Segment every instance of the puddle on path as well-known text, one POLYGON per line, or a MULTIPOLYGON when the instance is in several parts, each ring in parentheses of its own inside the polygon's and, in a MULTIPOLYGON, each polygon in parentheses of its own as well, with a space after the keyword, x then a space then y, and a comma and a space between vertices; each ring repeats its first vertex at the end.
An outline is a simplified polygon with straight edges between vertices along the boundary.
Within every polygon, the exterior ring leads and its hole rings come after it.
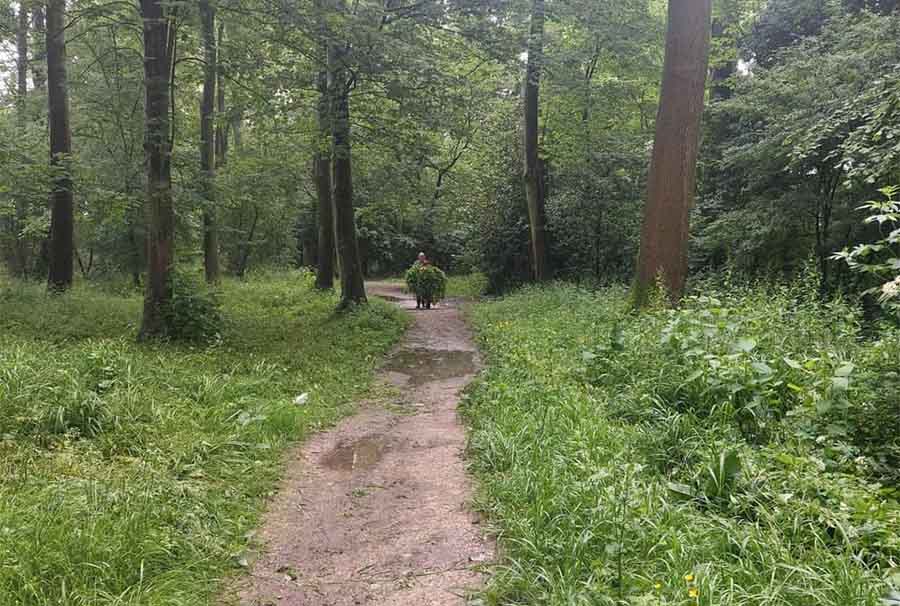
POLYGON ((322 463, 325 467, 336 470, 349 471, 369 468, 373 466, 382 458, 385 447, 384 437, 378 436, 368 436, 351 443, 340 443, 322 458, 322 463))
POLYGON ((474 355, 473 351, 455 350, 405 349, 396 353, 382 369, 386 371, 410 376, 408 386, 417 386, 434 381, 439 381, 474 374, 476 370, 474 355))

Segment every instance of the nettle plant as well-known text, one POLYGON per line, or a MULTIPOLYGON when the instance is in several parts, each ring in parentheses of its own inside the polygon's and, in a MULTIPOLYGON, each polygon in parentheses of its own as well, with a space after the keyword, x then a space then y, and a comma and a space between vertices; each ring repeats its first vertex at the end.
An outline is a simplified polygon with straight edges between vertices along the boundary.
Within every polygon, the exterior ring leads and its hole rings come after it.
POLYGON ((900 313, 900 198, 900 186, 890 186, 879 190, 886 199, 868 201, 859 208, 869 213, 865 224, 878 224, 882 237, 874 243, 857 245, 852 249, 847 249, 835 254, 832 258, 845 261, 854 271, 872 276, 880 284, 865 292, 878 297, 879 302, 886 307, 900 313))
POLYGON ((765 341, 765 324, 713 296, 687 297, 684 308, 666 311, 667 320, 661 331, 659 364, 666 364, 666 375, 674 379, 665 385, 657 385, 657 396, 679 412, 690 412, 702 417, 719 416, 732 420, 749 442, 766 442, 785 427, 780 422, 787 416, 797 417, 791 425, 802 438, 819 435, 805 425, 828 426, 832 439, 843 440, 848 430, 839 420, 845 416, 855 366, 839 352, 828 350, 816 355, 793 350, 782 343, 765 341))

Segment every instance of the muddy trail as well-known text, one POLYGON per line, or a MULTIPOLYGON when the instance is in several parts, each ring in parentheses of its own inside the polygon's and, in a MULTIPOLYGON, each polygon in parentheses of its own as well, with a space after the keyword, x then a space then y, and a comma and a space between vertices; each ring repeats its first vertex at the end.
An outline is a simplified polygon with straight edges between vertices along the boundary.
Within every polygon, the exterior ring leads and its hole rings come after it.
POLYGON ((369 295, 381 296, 412 312, 414 323, 380 370, 377 379, 386 388, 374 390, 390 394, 361 404, 359 412, 329 431, 318 434, 290 454, 281 487, 270 504, 259 532, 260 552, 231 601, 247 606, 464 605, 470 592, 481 584, 484 564, 492 559, 494 548, 469 506, 473 490, 462 459, 465 437, 456 409, 461 390, 472 380, 479 366, 478 354, 456 304, 452 300, 431 310, 415 311, 415 302, 393 284, 369 283, 369 295))

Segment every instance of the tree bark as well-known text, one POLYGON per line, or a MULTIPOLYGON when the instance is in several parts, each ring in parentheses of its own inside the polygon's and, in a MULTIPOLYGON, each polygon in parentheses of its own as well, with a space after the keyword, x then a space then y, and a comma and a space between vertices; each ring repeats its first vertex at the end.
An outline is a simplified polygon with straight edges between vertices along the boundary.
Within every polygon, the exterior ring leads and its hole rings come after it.
POLYGON ((308 268, 317 267, 317 242, 309 238, 304 238, 300 244, 300 259, 299 266, 308 268))
MULTIPOLYGON (((225 92, 224 71, 222 62, 218 60, 217 55, 216 74, 216 101, 217 111, 219 119, 216 122, 215 134, 214 138, 215 144, 216 165, 217 169, 223 167, 226 163, 228 144, 228 129, 227 125, 223 120, 226 105, 225 92)), ((217 51, 223 47, 225 32, 224 23, 218 24, 218 34, 217 51)))
POLYGON ((204 66, 204 78, 200 109, 200 165, 204 199, 203 218, 203 244, 205 276, 207 283, 214 284, 220 280, 219 256, 219 241, 216 215, 215 168, 215 148, 214 135, 217 69, 217 53, 215 27, 216 10, 209 0, 200 0, 199 4, 203 44, 204 66))
POLYGON ((26 7, 20 2, 18 16, 18 20, 16 32, 17 66, 17 80, 16 101, 17 119, 20 127, 24 128, 27 121, 26 109, 27 91, 27 76, 29 64, 28 51, 28 44, 29 22, 30 16, 26 7))
POLYGON ((35 3, 32 9, 32 28, 34 35, 34 47, 32 53, 32 60, 31 64, 34 89, 38 91, 43 91, 46 87, 46 74, 44 67, 46 60, 46 46, 44 38, 46 34, 45 13, 44 5, 40 3, 35 3))
POLYGON ((543 281, 550 278, 550 272, 547 248, 544 172, 539 154, 538 134, 540 78, 543 60, 543 45, 545 10, 544 0, 533 0, 528 46, 528 54, 524 87, 524 134, 523 147, 524 169, 523 174, 525 185, 531 236, 531 245, 533 274, 535 281, 543 281))
MULTIPOLYGON (((16 38, 17 57, 16 61, 17 71, 15 104, 17 127, 19 131, 19 136, 25 137, 28 123, 27 106, 27 73, 29 61, 28 56, 28 42, 29 16, 26 8, 21 3, 19 8, 16 38)), ((20 196, 15 196, 15 214, 10 218, 9 225, 12 241, 10 264, 10 270, 12 274, 24 278, 28 278, 29 268, 29 250, 27 242, 20 236, 26 220, 27 210, 26 201, 20 196)))
POLYGON ((669 0, 668 21, 664 67, 654 146, 649 174, 648 195, 643 221, 634 297, 636 306, 644 305, 659 275, 672 301, 677 302, 683 294, 688 266, 689 213, 694 200, 700 123, 703 109, 708 64, 711 6, 711 0, 669 0))
POLYGON ((331 158, 329 150, 325 147, 330 129, 328 88, 326 70, 318 74, 317 86, 320 94, 317 111, 319 134, 320 138, 314 160, 315 183, 316 187, 318 212, 318 252, 317 259, 316 288, 323 290, 330 290, 334 288, 335 227, 331 186, 331 158))
POLYGON ((238 261, 238 265, 236 269, 236 275, 242 279, 245 275, 249 262, 249 258, 252 244, 254 239, 260 212, 258 207, 254 205, 254 214, 249 231, 245 240, 241 245, 240 250, 240 255, 238 261))
POLYGON ((66 66, 65 17, 65 0, 49 0, 47 7, 47 36, 48 114, 50 141, 51 166, 54 174, 51 198, 51 214, 48 285, 51 290, 63 291, 71 287, 73 278, 74 220, 74 202, 71 178, 66 160, 71 151, 71 141, 66 66))
POLYGON ((327 59, 328 69, 328 87, 331 104, 332 158, 332 196, 334 208, 337 247, 341 270, 341 300, 338 308, 344 309, 352 304, 366 303, 366 298, 356 230, 353 203, 349 94, 352 85, 347 64, 348 46, 338 40, 329 42, 327 59))
POLYGON ((171 187, 169 102, 170 98, 172 57, 174 45, 174 26, 163 5, 163 0, 140 0, 144 34, 145 100, 145 147, 147 174, 147 259, 148 271, 143 318, 139 338, 144 339, 165 336, 168 332, 163 308, 171 296, 170 276, 174 262, 174 212, 171 187))
POLYGON ((230 126, 234 144, 236 150, 240 151, 242 147, 242 129, 243 113, 242 109, 237 107, 232 109, 231 113, 230 126))

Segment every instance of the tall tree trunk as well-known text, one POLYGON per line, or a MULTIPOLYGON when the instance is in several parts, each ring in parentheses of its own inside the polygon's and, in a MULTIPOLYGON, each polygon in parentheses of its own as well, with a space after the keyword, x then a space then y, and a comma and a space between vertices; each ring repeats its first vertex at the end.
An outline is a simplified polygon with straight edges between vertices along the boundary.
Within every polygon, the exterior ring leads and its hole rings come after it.
POLYGON ((301 240, 299 247, 299 261, 298 266, 310 268, 313 267, 317 267, 317 241, 307 237, 301 240))
POLYGON ((243 278, 246 272, 249 262, 249 258, 258 222, 260 212, 258 206, 254 206, 254 215, 245 241, 241 243, 240 252, 236 273, 237 276, 243 278))
POLYGON ((231 110, 230 127, 236 151, 240 151, 242 147, 242 132, 243 110, 240 108, 236 107, 231 110))
POLYGON ((49 289, 62 291, 71 287, 73 276, 74 220, 74 203, 71 178, 66 160, 71 151, 66 65, 65 19, 65 0, 49 0, 47 7, 47 36, 48 112, 51 164, 54 170, 53 189, 51 196, 50 255, 48 282, 49 289))
POLYGON ((330 103, 328 94, 327 71, 321 71, 318 75, 317 86, 320 94, 317 111, 318 126, 320 138, 314 160, 314 166, 318 211, 318 245, 316 287, 323 290, 330 290, 334 288, 335 226, 331 186, 331 156, 329 150, 325 147, 329 137, 330 128, 329 109, 330 103))
POLYGON ((31 65, 32 69, 32 78, 35 90, 42 91, 46 88, 46 73, 44 68, 46 61, 46 46, 44 38, 46 34, 45 13, 45 9, 42 3, 38 2, 32 5, 32 28, 34 36, 34 40, 31 65))
POLYGON ((144 339, 165 336, 168 332, 163 310, 171 295, 170 275, 174 262, 174 212, 171 187, 169 103, 170 99, 172 56, 174 52, 174 24, 167 14, 162 0, 140 0, 144 34, 145 98, 145 141, 147 176, 147 257, 148 271, 143 318, 139 338, 144 339))
POLYGON ((345 308, 354 303, 366 303, 366 298, 354 216, 352 180, 349 95, 352 84, 346 64, 348 47, 339 41, 331 41, 328 47, 328 87, 331 104, 332 139, 332 194, 334 209, 337 247, 341 270, 341 297, 340 308, 345 308))
POLYGON ((129 222, 128 229, 128 240, 130 251, 130 256, 132 281, 132 285, 136 288, 140 288, 141 284, 142 262, 141 255, 141 251, 136 231, 136 227, 133 223, 129 222))
MULTIPOLYGON (((223 62, 219 61, 217 55, 216 74, 216 103, 218 116, 219 118, 216 122, 215 135, 214 139, 215 143, 216 167, 221 168, 226 164, 226 160, 228 144, 228 129, 227 125, 223 120, 225 113, 225 83, 223 62)), ((224 23, 218 24, 218 34, 217 53, 223 46, 225 31, 224 23)))
MULTIPOLYGON (((28 123, 27 106, 27 99, 28 43, 29 17, 26 7, 20 3, 16 33, 17 62, 16 97, 15 99, 17 126, 20 132, 19 136, 24 138, 28 123)), ((15 197, 15 215, 10 218, 9 225, 13 244, 11 252, 10 267, 11 273, 24 278, 28 278, 29 268, 29 249, 27 243, 21 236, 27 213, 27 203, 20 195, 15 197)))
POLYGON ((526 191, 531 237, 531 248, 534 279, 539 282, 550 278, 550 273, 547 248, 544 172, 539 154, 538 135, 540 78, 543 60, 543 45, 545 10, 544 0, 533 0, 528 47, 528 54, 524 87, 524 134, 523 147, 524 169, 523 173, 526 191))
POLYGON ((654 146, 649 175, 648 197, 644 213, 634 298, 636 306, 645 304, 659 274, 672 300, 677 301, 683 293, 687 272, 687 253, 689 234, 689 212, 694 200, 700 123, 704 102, 709 50, 711 0, 669 0, 664 68, 654 146))
POLYGON ((217 283, 220 277, 218 232, 216 214, 215 169, 215 154, 214 135, 217 69, 217 53, 215 28, 216 8, 207 0, 200 0, 199 5, 201 20, 204 61, 204 79, 200 110, 200 164, 204 197, 203 220, 203 245, 205 278, 208 283, 217 283))
POLYGON ((20 2, 18 16, 18 21, 16 30, 17 68, 16 110, 19 126, 23 129, 27 122, 26 108, 27 94, 27 76, 29 64, 28 49, 28 39, 30 15, 26 6, 20 2))

